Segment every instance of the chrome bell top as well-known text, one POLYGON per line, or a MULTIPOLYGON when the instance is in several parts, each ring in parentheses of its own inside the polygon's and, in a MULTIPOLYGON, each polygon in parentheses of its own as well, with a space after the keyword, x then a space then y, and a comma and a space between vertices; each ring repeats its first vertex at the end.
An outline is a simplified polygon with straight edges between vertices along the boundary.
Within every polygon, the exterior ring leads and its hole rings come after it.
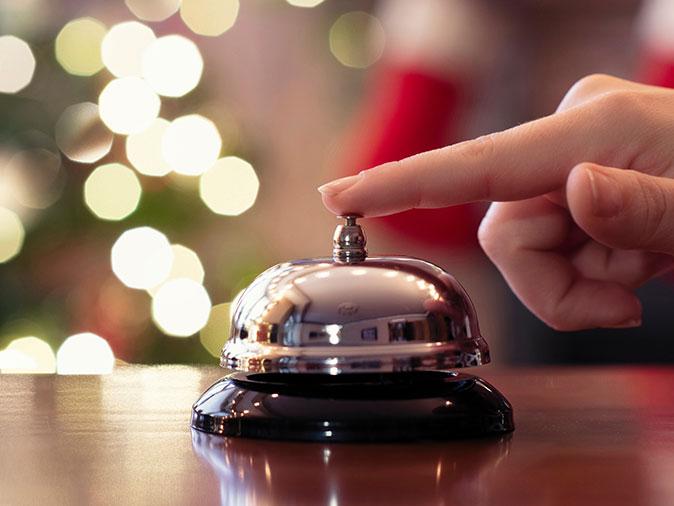
POLYGON ((462 286, 448 273, 429 262, 409 257, 367 257, 365 236, 355 216, 345 216, 346 223, 338 226, 334 234, 332 258, 305 259, 279 264, 260 274, 235 302, 230 336, 221 353, 221 366, 242 371, 341 374, 417 370, 444 370, 485 364, 490 361, 488 346, 480 334, 474 307, 462 286))

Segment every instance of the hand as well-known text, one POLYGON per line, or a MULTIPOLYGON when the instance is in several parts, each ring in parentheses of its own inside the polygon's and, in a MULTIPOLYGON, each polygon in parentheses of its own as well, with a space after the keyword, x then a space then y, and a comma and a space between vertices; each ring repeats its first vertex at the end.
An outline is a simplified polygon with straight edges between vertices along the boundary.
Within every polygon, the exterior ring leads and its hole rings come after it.
POLYGON ((436 208, 478 201, 493 201, 477 233, 481 245, 523 303, 549 326, 562 331, 596 327, 631 327, 640 325, 642 309, 634 289, 673 266, 674 247, 674 155, 674 91, 642 85, 599 74, 583 78, 568 91, 555 114, 497 133, 389 163, 335 181, 320 188, 325 206, 336 214, 357 213, 367 217, 385 215, 415 208, 436 208))

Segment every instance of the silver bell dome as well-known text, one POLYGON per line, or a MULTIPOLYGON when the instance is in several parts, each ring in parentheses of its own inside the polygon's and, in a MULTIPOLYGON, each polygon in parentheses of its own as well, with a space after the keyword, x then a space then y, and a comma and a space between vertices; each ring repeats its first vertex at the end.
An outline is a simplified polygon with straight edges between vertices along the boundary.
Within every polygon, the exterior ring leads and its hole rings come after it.
POLYGON ((260 274, 235 302, 230 336, 221 353, 221 366, 239 371, 342 374, 420 370, 448 370, 485 364, 490 361, 488 346, 481 335, 473 305, 462 286, 453 277, 438 266, 416 258, 388 256, 367 257, 366 238, 355 216, 347 216, 345 224, 338 226, 333 238, 333 258, 306 259, 279 264, 260 274))

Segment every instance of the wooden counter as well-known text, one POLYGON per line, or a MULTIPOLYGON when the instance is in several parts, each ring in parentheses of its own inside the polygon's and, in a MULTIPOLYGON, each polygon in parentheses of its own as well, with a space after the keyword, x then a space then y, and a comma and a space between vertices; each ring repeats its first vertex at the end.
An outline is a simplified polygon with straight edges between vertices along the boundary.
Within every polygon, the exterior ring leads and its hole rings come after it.
POLYGON ((435 443, 373 445, 293 443, 216 438, 189 430, 190 407, 204 389, 223 374, 218 368, 175 366, 152 367, 128 366, 102 377, 0 375, 0 504, 199 504, 264 505, 325 504, 330 506, 359 505, 492 505, 674 504, 674 368, 565 368, 500 370, 490 366, 474 369, 503 392, 514 405, 517 430, 510 437, 435 443))

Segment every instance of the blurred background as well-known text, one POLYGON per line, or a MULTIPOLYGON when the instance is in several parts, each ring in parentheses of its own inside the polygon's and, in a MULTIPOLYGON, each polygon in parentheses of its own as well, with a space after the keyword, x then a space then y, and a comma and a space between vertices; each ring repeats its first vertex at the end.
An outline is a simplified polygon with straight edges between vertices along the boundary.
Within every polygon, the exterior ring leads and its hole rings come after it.
MULTIPOLYGON (((381 163, 511 126, 553 112, 567 89, 583 75, 600 72, 664 86, 674 86, 674 3, 669 0, 514 0, 506 1, 454 0, 93 0, 0 0, 0 372, 108 373, 116 363, 214 363, 227 334, 230 303, 254 277, 269 266, 288 259, 329 255, 335 218, 323 208, 316 187, 323 182, 381 163)), ((639 330, 554 333, 535 319, 518 303, 476 245, 475 232, 485 206, 465 206, 444 210, 416 210, 388 218, 364 221, 371 251, 418 256, 434 261, 455 275, 473 297, 484 333, 499 364, 660 361, 674 361, 674 345, 669 343, 674 283, 662 279, 644 288, 645 326, 639 330)))

